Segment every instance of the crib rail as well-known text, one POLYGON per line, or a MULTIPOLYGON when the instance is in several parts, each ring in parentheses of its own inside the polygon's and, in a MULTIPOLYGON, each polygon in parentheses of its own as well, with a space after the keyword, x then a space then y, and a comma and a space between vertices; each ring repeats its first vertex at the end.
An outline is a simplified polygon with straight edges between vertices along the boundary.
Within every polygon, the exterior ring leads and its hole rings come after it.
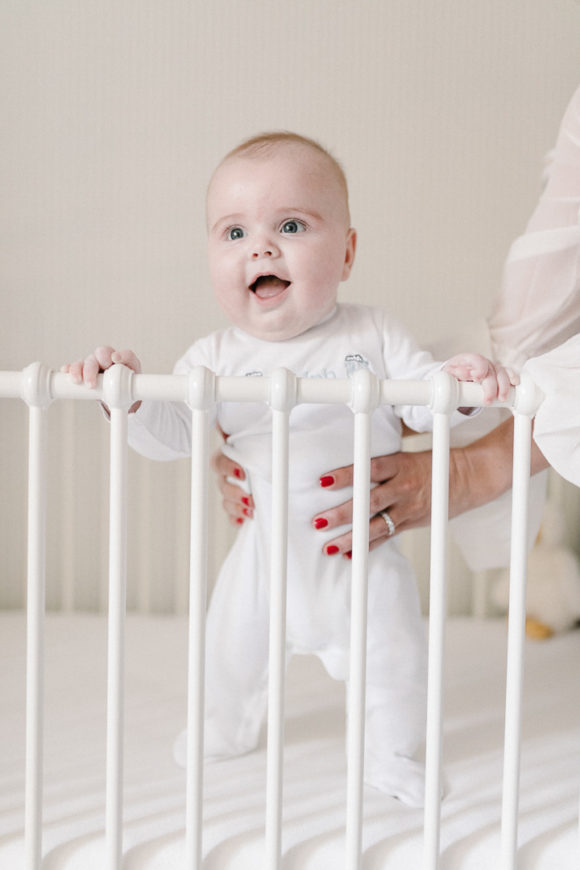
MULTIPOLYGON (((345 831, 345 870, 361 868, 363 787, 369 479, 371 414, 379 404, 412 404, 429 406, 434 414, 431 585, 427 743, 427 776, 424 831, 424 870, 437 870, 439 858, 445 616, 446 610, 446 529, 448 509, 449 417, 457 407, 483 405, 481 387, 458 383, 442 371, 430 382, 378 380, 367 371, 358 371, 351 380, 302 379, 280 369, 269 378, 216 377, 203 368, 189 376, 136 375, 119 365, 102 375, 95 391, 73 384, 68 376, 34 363, 22 372, 0 372, 0 398, 22 398, 30 408, 29 463, 28 578, 27 759, 25 822, 26 870, 39 870, 42 858, 42 765, 44 562, 46 513, 45 410, 53 400, 104 401, 111 409, 109 611, 106 832, 106 869, 119 870, 122 861, 123 689, 127 498, 127 410, 135 400, 157 399, 188 402, 192 411, 193 439, 191 499, 190 624, 188 702, 188 764, 186 810, 186 867, 191 870, 202 865, 204 641, 207 576, 207 506, 210 408, 216 401, 269 402, 273 416, 273 532, 271 569, 270 668, 264 870, 278 870, 282 865, 283 752, 288 446, 290 410, 299 403, 343 403, 351 406, 354 417, 354 496, 350 671, 347 804, 345 831)), ((516 864, 524 607, 526 568, 527 493, 530 467, 531 421, 541 398, 532 381, 525 380, 504 403, 515 415, 513 520, 502 826, 499 859, 501 870, 513 870, 516 864)))

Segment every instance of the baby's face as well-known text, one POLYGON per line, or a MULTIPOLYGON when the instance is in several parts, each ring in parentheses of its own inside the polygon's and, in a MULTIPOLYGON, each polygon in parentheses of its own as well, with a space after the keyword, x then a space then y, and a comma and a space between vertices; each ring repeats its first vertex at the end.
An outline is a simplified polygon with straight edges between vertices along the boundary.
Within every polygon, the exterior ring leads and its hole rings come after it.
POLYGON ((266 156, 239 155, 230 158, 218 168, 210 185, 207 202, 209 263, 212 285, 218 302, 235 325, 261 339, 279 341, 291 338, 309 329, 331 312, 336 303, 338 284, 349 276, 354 257, 357 234, 348 225, 348 211, 343 190, 325 158, 306 146, 292 144, 278 149, 266 156))

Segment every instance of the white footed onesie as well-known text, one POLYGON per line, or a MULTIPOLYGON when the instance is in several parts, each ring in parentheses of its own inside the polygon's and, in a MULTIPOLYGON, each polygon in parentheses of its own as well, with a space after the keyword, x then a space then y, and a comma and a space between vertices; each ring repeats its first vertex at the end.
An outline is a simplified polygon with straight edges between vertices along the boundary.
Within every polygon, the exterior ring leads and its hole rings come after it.
MULTIPOLYGON (((254 520, 244 523, 220 572, 209 608, 207 628, 206 685, 206 757, 216 759, 248 752, 256 746, 267 703, 269 568, 271 532, 271 411, 265 404, 223 403, 216 408, 217 421, 227 437, 226 453, 245 468, 255 503, 254 520)), ((414 759, 425 737, 426 645, 415 577, 394 539, 369 554, 369 594, 365 782, 412 805, 422 805, 424 785, 423 765, 414 759)), ((353 416, 348 407, 335 405, 300 405, 290 415, 290 469, 287 622, 287 654, 316 653, 332 677, 348 682, 350 561, 322 554, 325 534, 312 528, 312 516, 336 504, 336 495, 319 486, 319 478, 325 469, 351 464, 353 451, 353 416)), ((344 378, 363 366, 381 378, 424 378, 441 367, 398 324, 391 321, 380 309, 340 304, 326 320, 301 335, 283 342, 267 342, 233 327, 215 333, 195 343, 174 368, 177 374, 188 374, 195 365, 203 365, 220 375, 266 376, 282 365, 301 377, 344 378)), ((145 404, 130 419, 130 444, 141 453, 156 459, 176 458, 190 453, 190 413, 185 405, 145 404)), ((428 409, 380 407, 373 416, 372 456, 399 451, 401 444, 401 419, 418 432, 432 427, 428 409)), ((185 739, 179 740, 176 753, 184 763, 185 739)))

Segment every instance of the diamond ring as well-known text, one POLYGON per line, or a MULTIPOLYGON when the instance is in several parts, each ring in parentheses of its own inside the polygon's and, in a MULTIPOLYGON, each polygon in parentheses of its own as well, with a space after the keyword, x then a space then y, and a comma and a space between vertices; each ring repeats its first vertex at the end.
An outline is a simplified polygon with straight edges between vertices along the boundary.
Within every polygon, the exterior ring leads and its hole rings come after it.
POLYGON ((395 532, 396 526, 389 514, 386 510, 379 512, 378 516, 382 517, 386 524, 388 529, 388 536, 392 536, 395 532))

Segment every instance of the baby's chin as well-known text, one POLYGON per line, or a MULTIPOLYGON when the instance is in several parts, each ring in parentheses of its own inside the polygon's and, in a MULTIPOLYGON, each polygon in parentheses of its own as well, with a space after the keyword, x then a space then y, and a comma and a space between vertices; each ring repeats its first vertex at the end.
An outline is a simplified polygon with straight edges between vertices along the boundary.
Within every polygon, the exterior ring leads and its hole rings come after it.
POLYGON ((249 333, 255 337, 264 341, 279 342, 289 341, 305 333, 319 325, 321 321, 326 319, 326 316, 319 318, 312 322, 307 322, 299 325, 276 328, 255 327, 253 324, 251 327, 240 325, 240 328, 249 333))
POLYGON ((240 322, 234 323, 237 327, 263 341, 280 342, 288 341, 311 330, 330 318, 336 307, 336 302, 329 308, 319 312, 305 313, 301 316, 287 317, 267 317, 249 322, 240 322))

